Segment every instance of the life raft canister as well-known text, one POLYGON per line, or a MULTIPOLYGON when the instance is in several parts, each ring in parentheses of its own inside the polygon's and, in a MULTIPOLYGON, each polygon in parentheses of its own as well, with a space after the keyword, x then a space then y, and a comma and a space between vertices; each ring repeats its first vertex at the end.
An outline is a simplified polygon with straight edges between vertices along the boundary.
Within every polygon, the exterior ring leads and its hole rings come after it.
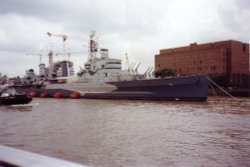
POLYGON ((63 96, 64 95, 60 92, 56 92, 53 97, 56 98, 62 98, 63 96))
POLYGON ((79 92, 73 92, 70 94, 70 98, 76 99, 81 97, 79 96, 81 96, 79 92))
POLYGON ((50 95, 46 92, 42 92, 40 95, 40 97, 48 97, 50 95))

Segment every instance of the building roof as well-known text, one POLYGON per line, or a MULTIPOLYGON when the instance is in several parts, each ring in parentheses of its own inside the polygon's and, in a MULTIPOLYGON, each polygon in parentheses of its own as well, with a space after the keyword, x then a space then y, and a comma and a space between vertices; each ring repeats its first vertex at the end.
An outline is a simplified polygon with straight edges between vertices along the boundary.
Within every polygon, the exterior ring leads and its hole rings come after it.
POLYGON ((222 46, 224 47, 229 45, 229 44, 233 42, 238 43, 244 43, 239 41, 233 40, 226 40, 224 41, 220 41, 207 43, 197 44, 197 42, 193 43, 191 43, 187 46, 176 47, 174 48, 162 49, 160 50, 160 54, 170 54, 175 53, 186 52, 192 50, 199 50, 210 49, 211 47, 215 48, 218 47, 218 48, 222 46))

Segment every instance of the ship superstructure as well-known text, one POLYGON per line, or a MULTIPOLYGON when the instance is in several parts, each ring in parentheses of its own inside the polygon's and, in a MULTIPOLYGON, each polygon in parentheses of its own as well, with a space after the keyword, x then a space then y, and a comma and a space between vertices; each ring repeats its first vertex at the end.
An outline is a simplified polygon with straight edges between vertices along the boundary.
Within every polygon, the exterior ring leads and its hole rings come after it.
POLYGON ((95 91, 107 92, 116 89, 115 85, 108 84, 108 82, 123 81, 133 80, 146 78, 148 76, 148 73, 145 75, 138 74, 137 70, 139 66, 138 64, 136 70, 134 70, 135 64, 132 64, 128 69, 122 70, 122 63, 121 59, 109 58, 109 50, 106 48, 100 48, 99 50, 98 38, 95 31, 92 31, 89 36, 88 58, 84 65, 77 74, 73 77, 62 77, 58 76, 55 78, 53 78, 53 82, 48 83, 46 86, 49 89, 64 88, 62 89, 73 90, 83 92, 97 92, 95 91), (64 83, 63 85, 60 83, 64 83))
POLYGON ((105 48, 101 48, 99 51, 98 44, 98 43, 96 35, 94 31, 92 31, 90 35, 89 48, 89 56, 87 61, 84 65, 84 68, 80 70, 77 74, 77 81, 75 81, 79 83, 82 82, 96 82, 100 83, 112 81, 130 80, 134 77, 142 77, 142 74, 141 76, 137 74, 133 75, 128 69, 126 70, 122 70, 122 61, 119 59, 110 58, 109 55, 109 50, 105 48))
MULTIPOLYGON (((26 89, 27 91, 32 92, 36 95, 42 97, 71 97, 113 99, 147 99, 184 100, 207 100, 207 95, 209 82, 204 75, 188 76, 183 77, 155 78, 153 74, 154 72, 153 68, 148 68, 144 74, 139 74, 138 71, 140 64, 130 64, 127 69, 123 70, 122 67, 122 62, 120 59, 110 58, 108 49, 104 48, 99 49, 98 38, 94 30, 90 34, 89 39, 88 58, 84 65, 76 75, 73 75, 73 63, 65 60, 56 62, 53 62, 53 52, 49 51, 49 64, 48 68, 41 67, 40 71, 45 71, 45 79, 43 83, 43 86, 38 88, 32 87, 32 89, 26 89)), ((62 35, 64 41, 65 43, 66 36, 62 35)))

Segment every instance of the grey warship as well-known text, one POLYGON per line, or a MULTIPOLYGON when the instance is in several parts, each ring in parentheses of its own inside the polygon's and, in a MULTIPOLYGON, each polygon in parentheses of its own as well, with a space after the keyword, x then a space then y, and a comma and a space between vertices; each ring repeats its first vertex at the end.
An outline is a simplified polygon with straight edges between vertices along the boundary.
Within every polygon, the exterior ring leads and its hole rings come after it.
POLYGON ((89 45, 89 53, 87 62, 85 62, 84 66, 76 75, 72 75, 72 69, 73 63, 65 60, 63 61, 54 63, 52 57, 53 55, 51 51, 49 54, 50 60, 48 69, 44 65, 40 66, 40 71, 46 71, 41 75, 46 79, 42 81, 37 79, 28 87, 26 86, 25 90, 34 96, 41 97, 73 98, 104 99, 140 99, 175 100, 188 100, 203 101, 207 99, 208 93, 209 82, 206 75, 178 76, 162 78, 156 78, 152 72, 153 68, 148 69, 144 74, 139 74, 137 70, 140 64, 136 65, 137 64, 130 65, 127 70, 122 70, 122 61, 119 59, 110 58, 109 56, 108 49, 104 48, 99 49, 96 34, 93 30, 90 34, 89 45))

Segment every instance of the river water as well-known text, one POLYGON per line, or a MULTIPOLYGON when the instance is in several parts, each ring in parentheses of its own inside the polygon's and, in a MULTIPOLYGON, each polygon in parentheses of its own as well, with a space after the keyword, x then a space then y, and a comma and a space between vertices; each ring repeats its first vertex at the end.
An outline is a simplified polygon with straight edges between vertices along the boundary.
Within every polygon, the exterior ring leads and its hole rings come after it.
POLYGON ((19 106, 0 106, 0 144, 24 150, 71 161, 94 167, 135 167, 171 167, 188 166, 207 167, 250 166, 250 98, 242 98, 235 100, 223 97, 216 98, 214 97, 205 102, 157 101, 110 100, 64 99, 44 99, 36 98, 29 105, 19 106))

